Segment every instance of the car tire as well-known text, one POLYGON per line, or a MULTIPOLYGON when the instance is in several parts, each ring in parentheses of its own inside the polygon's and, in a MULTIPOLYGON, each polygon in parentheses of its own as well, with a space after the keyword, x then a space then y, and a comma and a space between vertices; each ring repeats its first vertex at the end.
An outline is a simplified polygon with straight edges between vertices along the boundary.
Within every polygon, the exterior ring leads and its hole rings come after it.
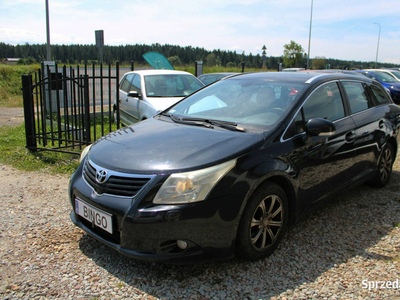
POLYGON ((249 260, 256 260, 270 256, 277 247, 284 235, 288 224, 288 201, 285 193, 281 187, 274 183, 268 183, 263 185, 256 190, 246 206, 241 219, 238 230, 236 246, 236 256, 249 260))
POLYGON ((395 160, 395 155, 392 144, 388 143, 387 143, 383 149, 378 164, 377 170, 375 176, 373 180, 369 182, 372 185, 378 187, 384 187, 388 182, 390 178, 392 172, 393 164, 395 160))

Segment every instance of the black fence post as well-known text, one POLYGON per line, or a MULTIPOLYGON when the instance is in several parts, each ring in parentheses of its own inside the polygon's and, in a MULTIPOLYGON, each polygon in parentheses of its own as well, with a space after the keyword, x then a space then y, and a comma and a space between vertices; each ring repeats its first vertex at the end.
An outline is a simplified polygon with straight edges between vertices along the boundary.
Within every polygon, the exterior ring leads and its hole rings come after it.
POLYGON ((90 118, 90 111, 89 92, 89 83, 88 76, 86 73, 83 77, 84 93, 83 97, 85 98, 83 100, 84 104, 84 108, 85 132, 85 142, 89 145, 91 142, 91 137, 90 118))
POLYGON ((116 65, 116 93, 115 98, 116 96, 115 107, 113 108, 114 118, 117 119, 113 121, 115 121, 117 125, 117 129, 120 129, 120 120, 119 101, 119 62, 117 62, 116 65))
POLYGON ((32 75, 22 75, 22 89, 23 93, 24 115, 25 122, 26 144, 26 148, 33 151, 37 151, 36 134, 35 126, 34 107, 32 89, 32 75))

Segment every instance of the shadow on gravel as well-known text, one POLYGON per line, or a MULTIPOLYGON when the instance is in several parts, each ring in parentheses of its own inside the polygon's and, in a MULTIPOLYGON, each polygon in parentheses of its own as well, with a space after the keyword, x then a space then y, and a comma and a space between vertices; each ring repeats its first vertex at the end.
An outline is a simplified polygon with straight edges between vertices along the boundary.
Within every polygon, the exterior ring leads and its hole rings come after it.
POLYGON ((390 183, 382 190, 363 185, 341 196, 317 211, 309 215, 306 219, 290 228, 280 246, 272 256, 264 260, 249 262, 236 259, 217 263, 186 266, 174 266, 137 261, 124 257, 85 234, 80 242, 80 249, 98 265, 125 283, 155 297, 166 299, 208 299, 214 297, 221 299, 227 298, 234 299, 264 299, 278 295, 289 290, 295 291, 301 285, 316 281, 324 272, 357 256, 364 260, 389 260, 393 258, 383 249, 370 249, 378 244, 380 240, 388 234, 400 220, 400 186, 396 183, 400 182, 400 173, 394 170, 390 183))

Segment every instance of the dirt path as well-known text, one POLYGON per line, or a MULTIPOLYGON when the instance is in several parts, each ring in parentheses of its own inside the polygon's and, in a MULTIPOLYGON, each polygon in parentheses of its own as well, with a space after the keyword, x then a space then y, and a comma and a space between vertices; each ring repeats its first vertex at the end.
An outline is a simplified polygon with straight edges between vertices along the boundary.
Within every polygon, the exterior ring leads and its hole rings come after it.
POLYGON ((23 123, 24 119, 24 115, 23 108, 10 108, 0 107, 0 126, 6 125, 11 126, 17 126, 23 123))

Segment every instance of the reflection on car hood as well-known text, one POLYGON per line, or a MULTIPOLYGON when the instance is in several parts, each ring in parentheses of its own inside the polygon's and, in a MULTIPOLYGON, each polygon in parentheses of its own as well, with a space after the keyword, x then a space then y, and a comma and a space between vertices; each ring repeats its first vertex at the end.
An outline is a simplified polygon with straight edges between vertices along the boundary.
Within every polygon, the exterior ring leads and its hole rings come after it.
POLYGON ((156 111, 162 111, 168 108, 182 99, 184 97, 147 97, 146 100, 150 105, 156 109, 156 111))
POLYGON ((95 163, 105 168, 121 172, 153 174, 172 171, 176 172, 204 167, 236 157, 263 141, 263 134, 257 133, 245 133, 179 124, 153 119, 149 119, 129 127, 121 129, 102 138, 93 145, 89 154, 90 159, 95 163))

